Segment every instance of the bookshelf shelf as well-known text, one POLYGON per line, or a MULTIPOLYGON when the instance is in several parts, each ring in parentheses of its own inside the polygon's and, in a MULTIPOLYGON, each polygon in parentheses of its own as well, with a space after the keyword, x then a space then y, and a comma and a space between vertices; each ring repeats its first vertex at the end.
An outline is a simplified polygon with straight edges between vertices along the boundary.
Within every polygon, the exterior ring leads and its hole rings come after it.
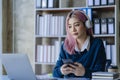
POLYGON ((104 6, 91 6, 91 8, 92 8, 95 9, 93 8, 98 9, 102 8, 106 9, 110 9, 115 7, 117 5, 108 5, 104 6))
POLYGON ((115 34, 101 34, 103 35, 100 34, 98 35, 92 35, 95 37, 115 37, 115 34))
POLYGON ((42 36, 36 35, 36 38, 44 38, 42 37, 47 38, 57 38, 62 36, 56 36, 58 35, 54 36, 50 35, 51 36, 42 36))
MULTIPOLYGON (((101 38, 105 44, 105 47, 114 47, 114 54, 112 53, 107 52, 105 53, 110 54, 114 57, 112 62, 118 65, 118 66, 120 65, 120 61, 119 54, 120 53, 119 49, 120 45, 118 44, 120 39, 118 38, 120 37, 119 32, 120 21, 118 17, 119 17, 119 0, 116 0, 116 4, 114 5, 96 6, 92 6, 88 7, 87 3, 85 6, 81 7, 82 6, 78 7, 73 6, 61 8, 36 8, 35 11, 36 17, 35 24, 36 22, 35 31, 36 29, 35 40, 35 72, 38 68, 38 65, 42 66, 43 65, 52 65, 54 66, 57 59, 59 53, 59 49, 61 44, 65 38, 66 37, 65 28, 65 19, 68 12, 75 9, 85 9, 90 8, 92 12, 91 13, 91 19, 94 25, 93 19, 96 18, 102 19, 103 18, 107 18, 107 21, 110 18, 114 18, 114 24, 115 24, 113 28, 114 28, 114 32, 112 34, 108 32, 104 34, 101 33, 101 30, 99 34, 95 34, 92 36, 96 37, 101 38), (37 53, 44 53, 48 54, 47 57, 49 59, 49 55, 53 55, 55 58, 54 60, 48 60, 49 62, 43 60, 39 61, 38 62, 37 58, 42 58, 37 56, 42 55, 37 53), (43 48, 46 47, 48 48, 42 50, 47 51, 49 51, 47 52, 40 52, 42 48, 43 48), (55 33, 45 33, 44 35, 44 32, 53 32, 55 31, 55 33), (57 50, 58 51, 52 52, 52 48, 53 46, 53 50, 57 50), (40 31, 38 31, 42 29, 45 28, 45 30, 40 31), (62 17, 61 21, 60 19, 59 21, 59 17, 62 17), (55 16, 58 19, 54 20, 55 16), (54 26, 52 22, 54 22, 55 25, 54 26), (44 20, 42 22, 42 19, 46 19, 44 20), (47 29, 50 31, 45 31, 47 29), (62 31, 60 34, 59 31, 62 31), (49 25, 45 26, 49 23, 49 25), (60 22, 62 22, 61 23, 57 23, 60 22), (47 19, 46 17, 47 15, 47 19), (62 25, 60 24, 62 23, 62 25), (56 27, 57 25, 57 29, 56 27), (52 31, 53 29, 54 31, 52 31), (39 46, 39 50, 38 48, 39 46), (38 21, 39 20, 41 21, 38 21), (40 26, 37 26, 38 25, 40 26), (57 48, 54 48, 55 47, 57 48), (50 54, 49 52, 50 51, 50 54), (55 55, 56 54, 58 55, 55 55)), ((41 70, 40 73, 42 73, 41 70)), ((107 30, 108 31, 109 27, 107 30)), ((45 58, 44 55, 43 57, 45 58)), ((51 57, 50 59, 52 59, 51 57)), ((38 74, 37 72, 36 74, 38 74)))
POLYGON ((60 11, 67 11, 68 10, 69 11, 73 9, 71 8, 37 8, 36 11, 57 11, 55 12, 60 11))
POLYGON ((105 11, 105 9, 109 10, 113 10, 116 5, 110 5, 106 6, 97 6, 85 7, 75 7, 63 8, 36 8, 36 11, 57 11, 55 12, 60 11, 68 11, 76 9, 86 8, 99 9, 104 9, 105 11))

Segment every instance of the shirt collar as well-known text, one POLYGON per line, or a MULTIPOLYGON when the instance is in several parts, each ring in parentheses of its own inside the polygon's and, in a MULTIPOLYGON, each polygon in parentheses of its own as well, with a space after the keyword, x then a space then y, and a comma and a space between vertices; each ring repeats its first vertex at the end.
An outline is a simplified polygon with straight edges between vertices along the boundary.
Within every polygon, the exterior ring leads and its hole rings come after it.
POLYGON ((90 36, 88 36, 83 45, 80 51, 76 45, 75 47, 75 51, 82 52, 86 49, 87 49, 87 52, 89 50, 90 46, 90 36))

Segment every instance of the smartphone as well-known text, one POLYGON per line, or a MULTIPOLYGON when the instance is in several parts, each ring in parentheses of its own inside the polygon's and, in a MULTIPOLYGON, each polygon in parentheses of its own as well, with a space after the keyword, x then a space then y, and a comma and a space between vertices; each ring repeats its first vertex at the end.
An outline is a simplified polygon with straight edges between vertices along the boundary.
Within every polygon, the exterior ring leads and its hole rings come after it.
POLYGON ((73 64, 75 63, 71 60, 73 59, 62 59, 62 60, 64 64, 68 64, 68 67, 70 63, 71 64, 77 66, 79 65, 73 64))
POLYGON ((72 59, 62 59, 63 63, 66 64, 73 64, 74 62, 73 63, 72 59))

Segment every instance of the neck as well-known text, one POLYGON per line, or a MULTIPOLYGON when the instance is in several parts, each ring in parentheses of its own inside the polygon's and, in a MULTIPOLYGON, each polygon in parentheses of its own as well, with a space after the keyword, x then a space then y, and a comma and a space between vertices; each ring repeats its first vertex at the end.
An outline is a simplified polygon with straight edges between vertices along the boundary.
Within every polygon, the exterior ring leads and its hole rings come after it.
POLYGON ((79 50, 81 49, 84 43, 87 38, 87 34, 86 36, 84 36, 81 38, 77 39, 77 46, 79 50))

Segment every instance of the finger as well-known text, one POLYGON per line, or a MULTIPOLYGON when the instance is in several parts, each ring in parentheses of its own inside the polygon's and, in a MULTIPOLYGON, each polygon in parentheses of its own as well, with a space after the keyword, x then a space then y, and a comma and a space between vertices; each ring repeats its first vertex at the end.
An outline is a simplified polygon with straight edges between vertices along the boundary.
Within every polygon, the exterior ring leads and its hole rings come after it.
POLYGON ((62 65, 65 66, 67 66, 67 64, 62 65))
POLYGON ((81 65, 83 64, 76 62, 74 64, 79 66, 83 66, 81 65))
POLYGON ((62 68, 62 71, 66 71, 66 68, 62 68))
POLYGON ((74 69, 70 67, 68 67, 66 68, 65 69, 70 71, 74 69))
POLYGON ((65 71, 64 74, 65 75, 72 73, 72 71, 65 71))
POLYGON ((74 72, 74 70, 69 70, 68 73, 69 74, 74 72))
POLYGON ((64 68, 62 71, 63 74, 65 75, 70 73, 71 71, 71 69, 69 68, 64 68))
POLYGON ((74 64, 69 64, 69 66, 75 69, 76 69, 77 66, 73 65, 74 64))
POLYGON ((63 68, 65 68, 69 65, 67 64, 65 64, 64 63, 63 68))
POLYGON ((67 68, 63 68, 62 70, 62 74, 65 75, 69 74, 70 70, 67 68))
POLYGON ((73 73, 74 69, 70 67, 69 66, 66 70, 66 73, 73 73))

